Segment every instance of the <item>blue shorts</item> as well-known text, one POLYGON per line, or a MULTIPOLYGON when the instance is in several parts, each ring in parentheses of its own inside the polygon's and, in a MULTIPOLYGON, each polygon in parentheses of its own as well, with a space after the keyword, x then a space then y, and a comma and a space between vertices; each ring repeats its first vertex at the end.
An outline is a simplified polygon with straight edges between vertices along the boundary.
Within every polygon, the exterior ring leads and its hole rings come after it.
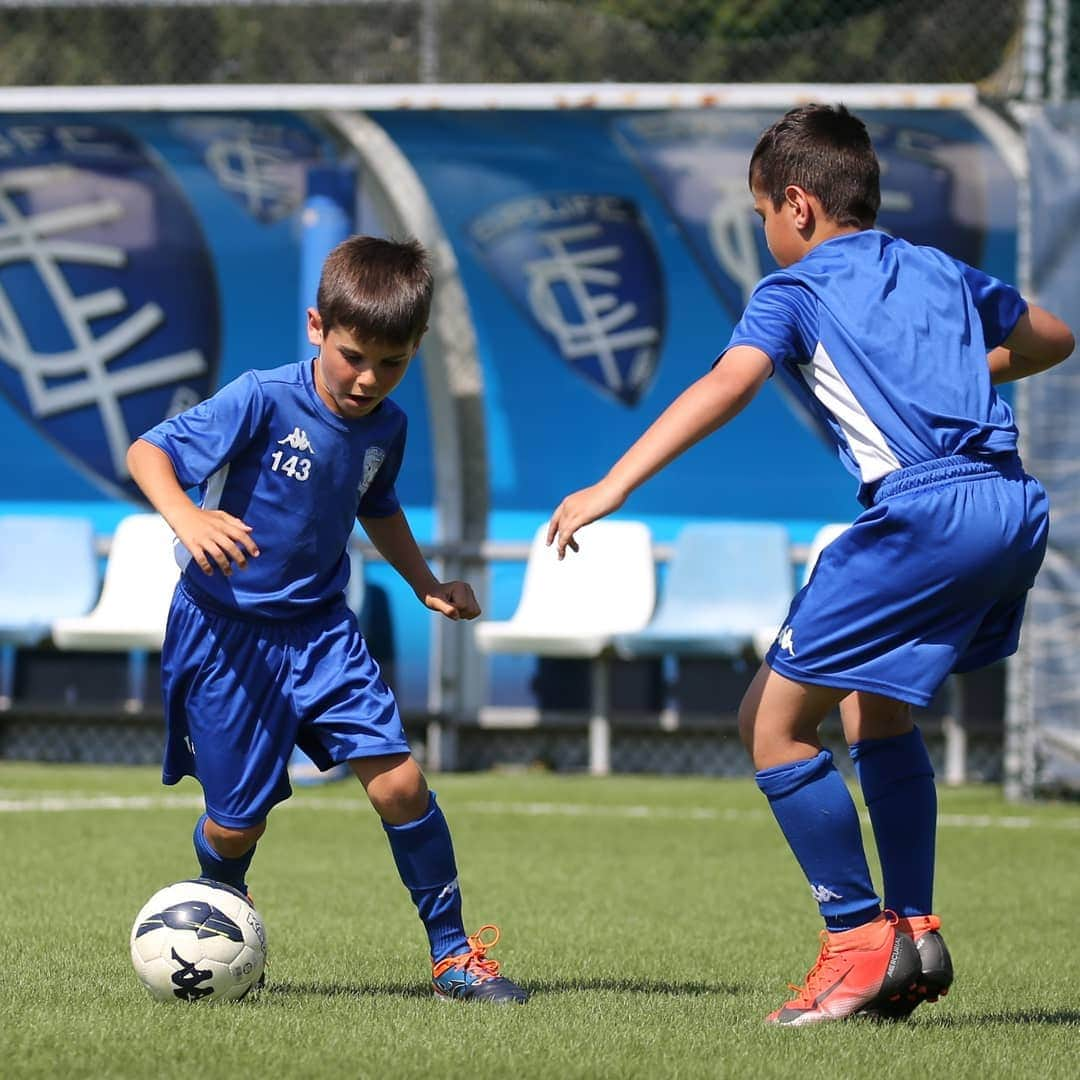
POLYGON ((263 821, 271 808, 291 795, 287 766, 293 747, 297 744, 322 770, 354 758, 410 752, 395 699, 368 650, 353 614, 344 601, 292 620, 249 620, 209 608, 203 600, 196 604, 182 579, 173 597, 162 656, 167 738, 163 770, 163 783, 174 784, 184 775, 194 775, 203 786, 207 812, 217 824, 242 829, 263 821))
POLYGON ((824 551, 805 587, 794 598, 783 628, 765 658, 780 675, 799 682, 876 693, 924 707, 950 673, 970 671, 1016 652, 1026 597, 1044 557, 1048 532, 1048 501, 1041 483, 1025 473, 1015 454, 988 458, 955 456, 892 472, 879 483, 872 505, 824 551))

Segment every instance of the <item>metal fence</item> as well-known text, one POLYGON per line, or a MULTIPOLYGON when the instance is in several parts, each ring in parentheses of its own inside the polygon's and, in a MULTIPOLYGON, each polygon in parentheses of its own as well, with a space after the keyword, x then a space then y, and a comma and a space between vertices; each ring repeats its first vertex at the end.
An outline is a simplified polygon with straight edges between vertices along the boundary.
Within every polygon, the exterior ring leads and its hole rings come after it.
POLYGON ((0 0, 0 84, 33 86, 234 83, 334 83, 357 84, 567 82, 978 83, 988 95, 1004 97, 1057 92, 1068 69, 1070 26, 1080 20, 1080 3, 1071 0, 823 0, 381 0, 0 0))

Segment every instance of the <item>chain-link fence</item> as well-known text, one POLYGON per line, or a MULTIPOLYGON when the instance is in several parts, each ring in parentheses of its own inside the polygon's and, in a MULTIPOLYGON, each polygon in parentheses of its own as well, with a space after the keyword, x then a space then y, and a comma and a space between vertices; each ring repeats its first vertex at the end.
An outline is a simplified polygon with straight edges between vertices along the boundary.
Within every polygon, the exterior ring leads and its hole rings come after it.
POLYGON ((1035 86, 1066 44, 1069 15, 1075 24, 1080 3, 1063 0, 937 0, 699 0, 327 0, 104 0, 0 0, 0 85, 70 85, 241 83, 334 83, 345 84, 568 82, 754 82, 979 83, 988 95, 1014 96, 1035 86))

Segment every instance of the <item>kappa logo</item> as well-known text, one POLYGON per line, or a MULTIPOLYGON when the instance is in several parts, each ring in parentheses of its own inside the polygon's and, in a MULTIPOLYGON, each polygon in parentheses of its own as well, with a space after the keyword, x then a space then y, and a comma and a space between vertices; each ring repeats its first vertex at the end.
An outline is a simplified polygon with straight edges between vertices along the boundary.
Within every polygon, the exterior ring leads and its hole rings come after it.
POLYGON ((314 454, 314 449, 309 440, 306 432, 297 426, 288 434, 284 438, 277 440, 278 445, 287 445, 291 448, 299 453, 309 453, 314 454))
POLYGON ((362 475, 358 490, 358 498, 362 499, 368 490, 376 475, 386 458, 386 453, 381 447, 371 446, 366 449, 362 466, 362 475))
POLYGON ((300 207, 307 193, 309 165, 321 159, 321 149, 315 137, 303 127, 258 121, 244 117, 195 116, 178 119, 173 125, 177 133, 201 154, 205 165, 221 188, 242 205, 251 216, 262 223, 271 223, 287 217, 300 207))
POLYGON ((635 204, 622 196, 602 194, 536 194, 497 205, 472 222, 468 232, 488 269, 533 321, 537 329, 573 371, 616 400, 631 406, 638 402, 655 377, 665 326, 664 292, 661 269, 652 238, 635 204))
POLYGON ((459 888, 458 879, 456 878, 446 885, 440 892, 437 897, 438 901, 452 896, 459 888))
POLYGON ((776 638, 777 649, 788 652, 790 656, 795 657, 795 652, 793 636, 793 629, 789 626, 784 626, 776 638))
POLYGON ((833 900, 841 900, 842 896, 824 885, 812 884, 810 888, 813 898, 818 903, 824 903, 833 900))
POLYGON ((198 222, 176 186, 139 141, 120 128, 91 122, 61 123, 0 124, 0 389, 17 409, 80 470, 112 494, 136 492, 126 469, 125 453, 135 435, 207 397, 216 378, 219 315, 211 259, 198 222))

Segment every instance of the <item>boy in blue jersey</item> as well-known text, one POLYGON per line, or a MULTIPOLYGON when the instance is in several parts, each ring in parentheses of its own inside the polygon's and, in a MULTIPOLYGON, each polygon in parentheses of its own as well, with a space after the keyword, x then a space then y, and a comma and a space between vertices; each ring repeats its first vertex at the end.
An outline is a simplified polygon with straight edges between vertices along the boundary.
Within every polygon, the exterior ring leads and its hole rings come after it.
POLYGON ((566 497, 551 519, 548 536, 562 558, 579 528, 619 508, 631 492, 671 460, 738 414, 772 374, 784 379, 834 444, 843 463, 858 480, 863 513, 822 555, 740 705, 740 731, 755 765, 757 781, 805 875, 825 921, 821 954, 795 997, 767 1017, 772 1024, 799 1025, 864 1013, 903 1018, 922 1000, 934 1000, 952 983, 952 964, 932 908, 936 806, 932 766, 909 706, 926 704, 949 673, 969 671, 1015 652, 1025 599, 1046 550, 1046 492, 1021 468, 1012 413, 993 386, 1043 370, 1065 359, 1075 347, 1069 328, 1003 283, 932 248, 913 246, 873 228, 880 201, 878 161, 863 123, 844 109, 810 105, 792 110, 764 132, 750 159, 749 184, 770 250, 781 268, 758 283, 729 342, 710 372, 682 393, 598 483, 566 497), (837 705, 868 810, 883 872, 885 912, 871 883, 855 806, 817 732, 823 719, 837 705))
POLYGON ((436 580, 415 541, 394 490, 405 447, 406 415, 388 396, 403 378, 426 328, 433 278, 422 246, 354 235, 327 256, 307 326, 317 357, 269 370, 250 370, 207 400, 145 432, 127 453, 131 476, 176 533, 183 569, 171 608, 161 660, 168 734, 163 773, 166 785, 193 774, 203 786, 206 806, 192 837, 203 876, 247 892, 246 874, 271 808, 292 794, 286 769, 296 744, 323 769, 346 762, 361 782, 383 824, 396 865, 429 936, 434 991, 438 997, 522 1003, 528 998, 486 954, 499 938, 495 926, 465 935, 454 852, 446 820, 410 751, 395 702, 343 596, 349 573, 347 547, 355 520, 426 607, 452 620, 477 618, 481 610, 468 583, 436 580), (199 485, 201 505, 194 505, 184 490, 199 485))

